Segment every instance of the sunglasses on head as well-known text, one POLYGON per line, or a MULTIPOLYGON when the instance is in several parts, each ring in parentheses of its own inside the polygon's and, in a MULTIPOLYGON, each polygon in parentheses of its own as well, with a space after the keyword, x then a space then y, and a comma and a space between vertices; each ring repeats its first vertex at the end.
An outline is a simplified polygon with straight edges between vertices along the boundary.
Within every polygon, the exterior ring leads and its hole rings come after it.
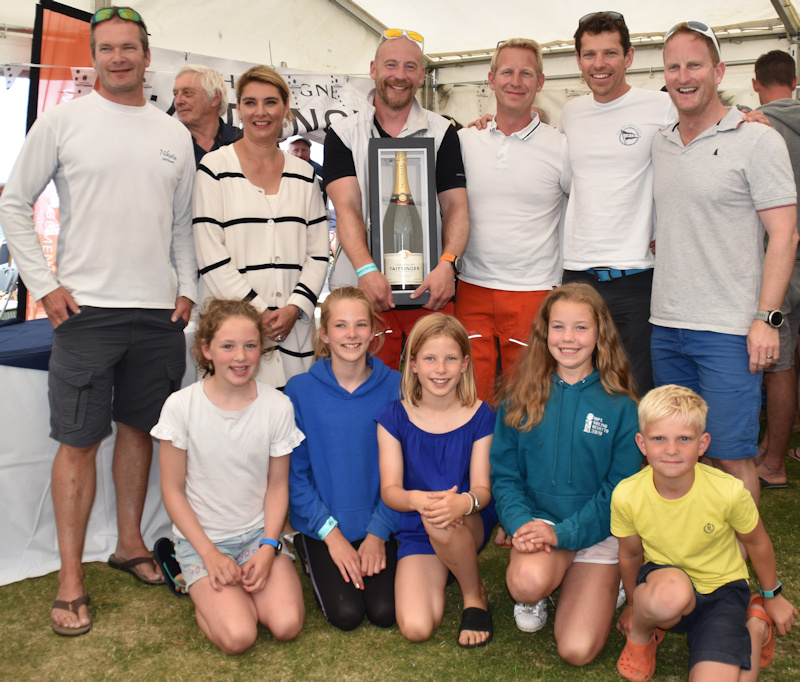
POLYGON ((581 24, 588 20, 597 16, 603 15, 612 20, 613 21, 625 21, 624 16, 620 13, 613 11, 599 11, 587 14, 580 18, 579 24, 581 24))
POLYGON ((419 45, 421 50, 424 52, 424 39, 420 33, 403 29, 390 28, 385 30, 382 35, 381 42, 405 37, 419 45))
MULTIPOLYGON (((692 30, 711 39, 717 52, 718 57, 721 59, 721 53, 718 41, 712 29, 705 23, 698 21, 681 22, 684 23, 692 30)), ((664 40, 665 44, 681 24, 676 24, 666 33, 664 40)))
POLYGON ((138 12, 130 8, 104 8, 97 11, 92 17, 90 21, 92 25, 117 17, 123 20, 143 24, 142 19, 138 12))

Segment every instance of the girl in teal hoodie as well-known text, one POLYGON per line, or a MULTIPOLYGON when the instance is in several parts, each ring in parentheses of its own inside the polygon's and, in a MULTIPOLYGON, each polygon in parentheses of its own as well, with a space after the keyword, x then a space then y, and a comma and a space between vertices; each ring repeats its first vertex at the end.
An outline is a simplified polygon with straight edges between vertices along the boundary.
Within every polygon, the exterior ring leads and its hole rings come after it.
POLYGON ((290 520, 297 533, 294 544, 310 577, 317 602, 329 622, 346 631, 357 627, 366 615, 372 623, 387 628, 395 623, 394 588, 397 546, 393 538, 399 515, 387 508, 380 499, 380 488, 376 416, 382 407, 399 396, 400 374, 390 369, 370 353, 376 346, 376 316, 371 302, 359 288, 345 287, 333 291, 322 305, 321 324, 314 347, 318 359, 308 373, 295 376, 287 384, 285 392, 294 405, 297 425, 307 437, 292 453, 290 469, 290 520))
POLYGON ((610 531, 610 498, 616 484, 640 469, 641 457, 633 438, 638 429, 634 382, 627 358, 605 303, 595 289, 585 284, 567 284, 552 292, 543 303, 534 322, 527 346, 509 375, 502 391, 490 456, 492 488, 498 515, 512 546, 506 579, 509 591, 517 603, 513 612, 519 628, 531 632, 541 629, 547 619, 546 599, 560 586, 555 632, 560 657, 574 665, 583 665, 594 659, 604 646, 612 624, 619 587, 618 547, 610 531))

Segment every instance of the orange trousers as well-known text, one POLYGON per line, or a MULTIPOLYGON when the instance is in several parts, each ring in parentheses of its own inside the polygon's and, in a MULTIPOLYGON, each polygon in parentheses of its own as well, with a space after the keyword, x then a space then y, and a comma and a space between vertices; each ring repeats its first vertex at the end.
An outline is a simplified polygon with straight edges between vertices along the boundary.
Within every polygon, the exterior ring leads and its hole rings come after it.
POLYGON ((479 398, 495 406, 495 389, 497 377, 511 367, 520 351, 526 346, 534 318, 543 301, 550 291, 513 291, 490 289, 459 281, 455 304, 456 316, 466 328, 471 341, 472 361, 479 398))

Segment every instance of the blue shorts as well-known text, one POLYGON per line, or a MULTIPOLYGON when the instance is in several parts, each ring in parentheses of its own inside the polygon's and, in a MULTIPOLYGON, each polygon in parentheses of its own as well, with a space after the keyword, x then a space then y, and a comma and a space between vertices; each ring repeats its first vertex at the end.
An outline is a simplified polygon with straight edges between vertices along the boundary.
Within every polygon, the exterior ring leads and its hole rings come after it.
MULTIPOLYGON (((260 542, 264 537, 264 527, 259 527, 229 539, 214 543, 217 550, 235 560, 240 566, 244 564, 258 551, 260 542)), ((194 583, 209 575, 200 556, 186 539, 174 537, 175 556, 180 566, 183 577, 183 581, 188 589, 194 583)))
MULTIPOLYGON (((683 617, 670 631, 687 633, 687 642, 690 652, 689 671, 697 663, 706 661, 733 665, 745 670, 750 670, 751 640, 746 624, 750 595, 750 590, 746 580, 740 579, 724 585, 709 594, 700 594, 695 589, 696 606, 691 613, 683 617)), ((660 565, 648 562, 640 568, 637 578, 637 585, 646 581, 648 575, 654 571, 664 568, 679 568, 674 566, 660 565)))
POLYGON ((761 373, 751 374, 745 336, 654 326, 651 339, 651 352, 655 385, 675 384, 687 387, 700 394, 709 405, 706 429, 711 436, 711 442, 706 455, 715 459, 727 460, 753 458, 758 455, 759 416, 761 408, 761 373))

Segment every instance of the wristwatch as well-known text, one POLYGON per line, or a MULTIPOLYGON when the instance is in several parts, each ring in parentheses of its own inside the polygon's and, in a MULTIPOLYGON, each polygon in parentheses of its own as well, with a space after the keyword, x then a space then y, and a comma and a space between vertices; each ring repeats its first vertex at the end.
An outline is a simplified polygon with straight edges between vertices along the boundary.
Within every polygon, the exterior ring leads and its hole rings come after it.
POLYGON ((757 310, 754 319, 763 321, 774 328, 779 328, 783 325, 784 319, 783 315, 779 309, 769 311, 757 310))
POLYGON ((451 263, 454 269, 455 274, 457 275, 461 273, 463 269, 463 260, 461 257, 451 254, 447 253, 443 253, 439 261, 447 261, 451 263))
POLYGON ((265 545, 269 545, 274 547, 276 556, 280 554, 283 546, 281 541, 268 538, 263 538, 259 544, 259 548, 265 545))
POLYGON ((782 592, 783 586, 779 580, 777 587, 771 590, 763 590, 759 585, 759 591, 760 595, 764 598, 773 598, 782 592))

